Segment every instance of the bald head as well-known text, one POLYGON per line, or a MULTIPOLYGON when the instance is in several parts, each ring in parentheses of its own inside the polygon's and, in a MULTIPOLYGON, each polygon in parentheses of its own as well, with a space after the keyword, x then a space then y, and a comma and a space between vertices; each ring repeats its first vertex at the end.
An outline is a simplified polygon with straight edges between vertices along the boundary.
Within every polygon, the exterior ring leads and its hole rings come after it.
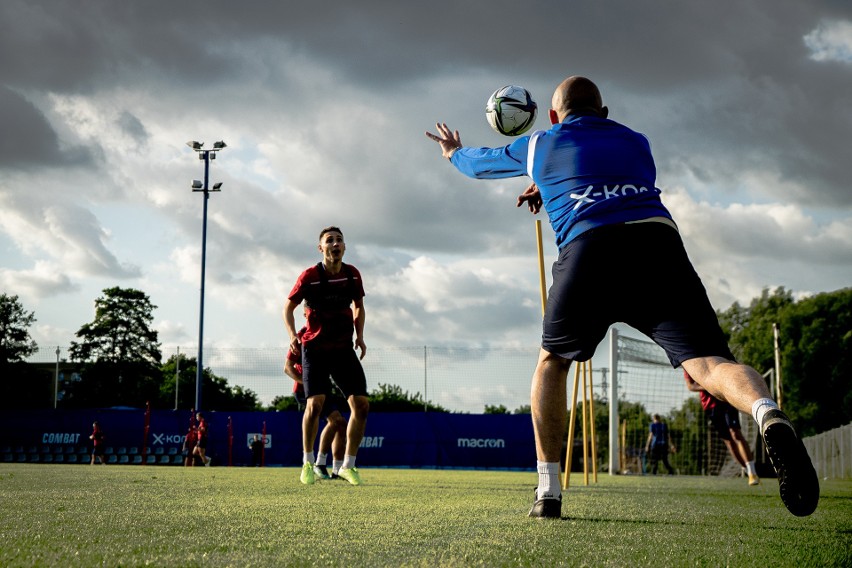
POLYGON ((555 90, 552 99, 551 120, 554 124, 560 122, 573 112, 593 112, 604 119, 608 114, 608 109, 603 105, 600 93, 596 85, 590 80, 584 77, 574 76, 566 78, 555 90))

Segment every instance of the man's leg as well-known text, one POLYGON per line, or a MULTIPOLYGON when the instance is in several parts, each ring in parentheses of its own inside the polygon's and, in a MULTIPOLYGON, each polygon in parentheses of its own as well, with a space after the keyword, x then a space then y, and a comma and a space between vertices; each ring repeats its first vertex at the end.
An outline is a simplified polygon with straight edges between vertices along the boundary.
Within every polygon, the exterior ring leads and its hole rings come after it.
POLYGON ((303 465, 300 477, 301 483, 309 485, 315 483, 315 478, 313 467, 315 462, 314 453, 314 446, 318 430, 319 421, 325 399, 325 395, 315 395, 308 398, 303 416, 302 430, 303 452, 303 465))
POLYGON ((731 440, 731 444, 737 453, 742 464, 746 469, 749 481, 749 485, 753 486, 761 484, 756 471, 753 454, 739 426, 730 428, 731 440))
POLYGON ((701 357, 684 361, 682 365, 692 378, 714 396, 727 402, 739 410, 751 414, 759 426, 769 457, 778 476, 781 499, 790 512, 797 516, 808 516, 816 509, 819 499, 819 483, 809 455, 786 415, 777 407, 762 376, 753 368, 718 357, 701 357))
POLYGON ((367 417, 369 412, 369 401, 366 396, 358 395, 352 395, 348 397, 351 414, 347 429, 347 438, 344 462, 339 472, 340 477, 345 478, 351 485, 361 485, 360 476, 355 466, 357 452, 364 435, 366 428, 367 417))
POLYGON ((332 479, 338 475, 340 469, 343 465, 347 440, 347 431, 348 425, 346 420, 338 412, 339 422, 331 445, 332 459, 332 479))
POLYGON ((559 482, 560 462, 564 432, 567 416, 567 395, 566 386, 570 361, 557 356, 541 349, 531 385, 531 410, 535 439, 539 479, 535 504, 528 515, 539 518, 561 518, 561 490, 559 482))

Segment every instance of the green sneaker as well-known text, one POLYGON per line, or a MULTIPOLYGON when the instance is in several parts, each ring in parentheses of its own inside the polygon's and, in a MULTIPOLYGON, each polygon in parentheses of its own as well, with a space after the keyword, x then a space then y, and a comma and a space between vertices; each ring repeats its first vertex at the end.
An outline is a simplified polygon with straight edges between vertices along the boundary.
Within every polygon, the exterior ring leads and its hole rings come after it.
POLYGON ((361 484, 361 479, 357 468, 355 466, 351 468, 341 468, 339 471, 339 477, 340 477, 347 481, 352 485, 357 486, 361 484))
POLYGON ((306 462, 303 466, 300 477, 300 480, 302 484, 310 485, 315 483, 315 476, 313 466, 314 465, 306 462))

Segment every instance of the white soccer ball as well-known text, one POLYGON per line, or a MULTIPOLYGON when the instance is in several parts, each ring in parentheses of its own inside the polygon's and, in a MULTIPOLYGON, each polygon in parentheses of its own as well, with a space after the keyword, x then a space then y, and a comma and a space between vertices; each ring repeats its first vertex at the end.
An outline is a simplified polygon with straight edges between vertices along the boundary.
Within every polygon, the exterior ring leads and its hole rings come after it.
POLYGON ((517 136, 529 130, 534 124, 537 114, 537 105, 528 90, 520 86, 512 85, 507 85, 495 91, 489 98, 486 105, 486 117, 490 126, 497 132, 507 136, 517 136))

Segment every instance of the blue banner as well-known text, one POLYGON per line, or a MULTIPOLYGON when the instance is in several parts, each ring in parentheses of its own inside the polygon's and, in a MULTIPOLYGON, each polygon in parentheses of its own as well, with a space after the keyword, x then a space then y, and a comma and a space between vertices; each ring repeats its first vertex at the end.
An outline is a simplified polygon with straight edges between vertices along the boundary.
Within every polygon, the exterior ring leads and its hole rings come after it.
MULTIPOLYGON (((358 467, 462 468, 533 470, 536 462, 532 423, 529 415, 476 415, 427 412, 423 413, 374 413, 369 416, 365 435, 358 452, 358 467)), ((146 430, 146 411, 137 409, 96 409, 88 410, 5 411, 0 418, 0 458, 4 461, 83 461, 91 451, 92 422, 97 420, 106 435, 105 444, 112 463, 180 463, 180 451, 192 416, 189 411, 151 411, 146 430)), ((241 466, 251 464, 251 452, 248 445, 254 434, 266 434, 264 461, 267 466, 299 466, 302 460, 301 433, 302 414, 297 412, 210 412, 203 412, 210 428, 207 455, 212 457, 214 466, 232 465, 241 466)))

